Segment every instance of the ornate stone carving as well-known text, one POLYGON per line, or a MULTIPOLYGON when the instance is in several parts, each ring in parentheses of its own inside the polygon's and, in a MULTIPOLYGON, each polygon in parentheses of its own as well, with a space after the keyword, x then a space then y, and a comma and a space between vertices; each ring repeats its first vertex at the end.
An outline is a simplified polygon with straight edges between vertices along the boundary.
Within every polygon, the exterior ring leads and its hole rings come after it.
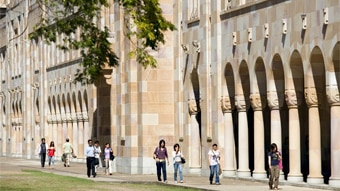
POLYGON ((235 96, 235 104, 238 111, 246 111, 247 108, 246 105, 245 99, 243 95, 237 95, 239 96, 235 96))
POLYGON ((256 93, 257 94, 251 94, 250 97, 250 102, 253 109, 254 110, 256 111, 257 109, 257 111, 262 109, 262 105, 261 98, 260 94, 256 93))
POLYGON ((340 105, 340 98, 339 91, 337 87, 338 86, 327 86, 327 89, 326 87, 328 101, 330 105, 340 105))
POLYGON ((221 108, 223 113, 226 113, 231 112, 231 108, 232 109, 229 96, 222 96, 221 101, 221 108))
POLYGON ((72 122, 72 120, 71 113, 66 113, 66 118, 67 122, 72 122))
POLYGON ((78 122, 79 121, 83 121, 83 117, 82 112, 78 112, 76 113, 77 117, 78 122))
POLYGON ((268 105, 272 110, 277 109, 279 109, 279 102, 277 93, 273 91, 269 92, 267 92, 267 95, 268 105))
POLYGON ((56 120, 59 124, 61 121, 61 116, 58 112, 58 114, 56 114, 56 120))
POLYGON ((288 108, 297 108, 298 104, 298 101, 295 90, 286 90, 285 93, 285 100, 288 106, 288 108))
POLYGON ((195 115, 199 112, 196 101, 195 99, 189 99, 188 102, 188 106, 189 114, 191 115, 195 115))
POLYGON ((61 120, 62 122, 66 122, 67 120, 66 114, 65 113, 61 113, 61 120))
POLYGON ((308 106, 309 107, 317 107, 318 105, 318 100, 316 92, 316 89, 313 87, 308 87, 306 88, 305 89, 305 99, 308 106))
POLYGON ((57 116, 54 114, 51 115, 52 119, 52 123, 57 123, 57 116))
POLYGON ((78 120, 77 115, 76 113, 72 113, 71 116, 72 122, 77 122, 77 118, 78 120))
POLYGON ((88 118, 88 113, 86 112, 82 112, 83 119, 84 121, 88 121, 89 117, 88 118))

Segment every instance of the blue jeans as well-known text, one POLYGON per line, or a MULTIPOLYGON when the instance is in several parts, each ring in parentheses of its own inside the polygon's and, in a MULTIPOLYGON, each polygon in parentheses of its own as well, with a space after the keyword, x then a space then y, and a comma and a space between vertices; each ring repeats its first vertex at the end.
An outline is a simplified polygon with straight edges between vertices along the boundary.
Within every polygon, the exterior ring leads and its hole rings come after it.
POLYGON ((54 161, 55 157, 53 156, 48 156, 49 163, 49 167, 51 164, 54 165, 54 161))
POLYGON ((162 181, 161 178, 161 170, 162 168, 163 177, 163 181, 166 181, 167 180, 166 167, 166 161, 162 161, 162 162, 157 161, 156 163, 157 169, 157 175, 158 181, 162 181))
POLYGON ((182 163, 175 162, 173 166, 174 166, 174 181, 177 181, 177 171, 179 170, 180 181, 184 180, 183 179, 182 168, 182 163))
POLYGON ((215 165, 210 165, 210 178, 209 176, 210 183, 212 183, 214 175, 215 174, 216 174, 215 183, 219 183, 220 182, 219 177, 219 165, 217 164, 215 165))

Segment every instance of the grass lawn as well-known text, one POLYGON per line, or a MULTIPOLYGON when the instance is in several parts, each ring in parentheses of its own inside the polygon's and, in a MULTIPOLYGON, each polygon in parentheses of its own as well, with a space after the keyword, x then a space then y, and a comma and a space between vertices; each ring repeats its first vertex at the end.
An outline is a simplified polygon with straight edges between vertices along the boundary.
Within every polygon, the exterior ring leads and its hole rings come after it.
POLYGON ((180 187, 176 187, 171 185, 161 184, 153 184, 149 183, 143 184, 126 183, 106 182, 94 182, 89 179, 78 178, 74 177, 64 176, 33 170, 23 170, 21 173, 2 174, 0 178, 0 190, 3 191, 47 191, 70 191, 68 190, 77 191, 92 191, 96 190, 101 191, 108 191, 112 190, 119 191, 131 191, 133 190, 144 191, 193 191, 198 189, 188 189, 180 187))

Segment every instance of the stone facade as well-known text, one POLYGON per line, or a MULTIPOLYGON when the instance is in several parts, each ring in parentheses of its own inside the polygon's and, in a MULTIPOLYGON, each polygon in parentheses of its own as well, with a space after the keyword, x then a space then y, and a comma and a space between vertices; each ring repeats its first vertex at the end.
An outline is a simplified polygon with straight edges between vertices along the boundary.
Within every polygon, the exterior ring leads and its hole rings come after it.
POLYGON ((0 75, 1 79, 0 108, 1 129, 0 134, 0 152, 2 156, 24 157, 31 158, 36 157, 36 149, 41 137, 57 142, 58 158, 65 138, 69 137, 76 150, 80 162, 84 160, 83 151, 89 138, 111 143, 117 156, 114 165, 114 171, 132 174, 147 174, 156 173, 152 154, 160 139, 164 139, 170 152, 174 143, 180 143, 188 162, 184 166, 185 173, 207 175, 209 171, 207 153, 213 143, 217 143, 222 154, 223 176, 252 177, 256 179, 266 178, 267 162, 266 154, 270 143, 276 142, 283 155, 284 168, 282 175, 287 181, 323 184, 340 187, 340 133, 339 129, 340 119, 340 1, 336 0, 272 0, 215 0, 159 1, 165 17, 176 25, 177 31, 166 33, 166 44, 153 53, 159 63, 156 69, 144 68, 128 57, 132 45, 124 35, 124 16, 117 4, 103 10, 99 25, 106 25, 115 33, 112 47, 121 60, 117 68, 107 68, 98 83, 90 86, 72 82, 78 67, 80 53, 76 51, 65 53, 57 49, 54 44, 48 46, 41 40, 29 40, 28 36, 40 15, 34 0, 1 2, 0 5, 5 4, 8 10, 4 18, 0 16, 0 75))

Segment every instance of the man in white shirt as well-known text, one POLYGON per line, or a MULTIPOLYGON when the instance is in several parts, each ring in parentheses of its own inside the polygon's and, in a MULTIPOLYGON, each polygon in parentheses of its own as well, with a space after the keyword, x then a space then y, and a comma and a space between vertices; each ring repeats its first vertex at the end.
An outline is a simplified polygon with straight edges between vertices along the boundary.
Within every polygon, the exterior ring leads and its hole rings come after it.
POLYGON ((95 166, 94 164, 95 160, 95 149, 93 145, 92 146, 92 141, 90 138, 88 141, 88 146, 85 150, 85 151, 84 155, 86 156, 87 172, 87 176, 90 177, 91 175, 91 170, 92 172, 93 177, 96 177, 95 166))
POLYGON ((217 144, 213 144, 212 148, 213 149, 208 152, 208 156, 210 165, 210 175, 209 180, 211 185, 213 180, 214 174, 216 175, 215 182, 216 185, 220 185, 219 174, 219 167, 220 153, 217 147, 217 144))

